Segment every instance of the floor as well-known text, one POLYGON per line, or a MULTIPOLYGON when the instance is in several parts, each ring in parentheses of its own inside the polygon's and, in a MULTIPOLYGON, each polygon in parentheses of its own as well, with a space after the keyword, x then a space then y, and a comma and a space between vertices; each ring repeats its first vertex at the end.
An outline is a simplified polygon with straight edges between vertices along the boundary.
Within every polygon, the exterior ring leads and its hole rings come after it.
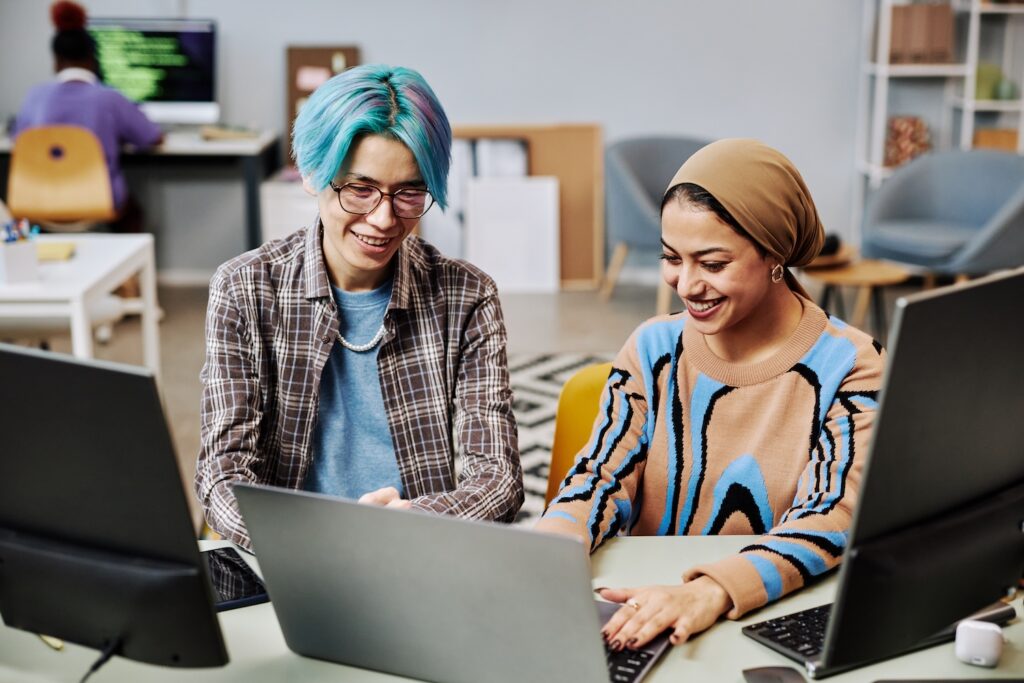
MULTIPOLYGON (((554 294, 509 294, 502 297, 509 339, 508 353, 562 352, 615 353, 637 325, 655 313, 655 292, 653 287, 620 284, 609 303, 599 301, 595 292, 562 292, 554 294)), ((183 478, 190 492, 199 445, 199 403, 201 391, 199 374, 204 358, 204 320, 207 292, 200 288, 161 287, 158 298, 165 314, 161 327, 161 350, 165 407, 183 478)), ((141 365, 142 355, 138 318, 127 318, 115 326, 113 338, 108 344, 95 346, 97 358, 141 365)), ((51 339, 52 349, 70 353, 70 340, 66 335, 51 339)), ((886 295, 889 318, 895 296, 915 289, 910 287, 890 288, 886 295)), ((189 496, 197 523, 200 517, 194 500, 189 496)), ((846 298, 848 312, 853 308, 852 292, 846 298)), ((819 293, 812 288, 809 292, 816 297, 819 293)))

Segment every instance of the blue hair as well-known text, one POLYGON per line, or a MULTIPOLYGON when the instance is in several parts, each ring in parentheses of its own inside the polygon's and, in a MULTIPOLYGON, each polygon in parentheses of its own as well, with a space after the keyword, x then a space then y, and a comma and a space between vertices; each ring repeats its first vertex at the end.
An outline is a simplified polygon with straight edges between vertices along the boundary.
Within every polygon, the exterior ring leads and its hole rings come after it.
POLYGON ((335 176, 359 135, 373 134, 396 139, 404 144, 413 154, 428 190, 443 210, 447 205, 447 180, 450 163, 451 129, 446 115, 433 91, 420 74, 414 70, 377 64, 358 66, 336 75, 316 89, 301 109, 294 123, 292 135, 293 154, 299 171, 318 192, 326 187, 335 176))

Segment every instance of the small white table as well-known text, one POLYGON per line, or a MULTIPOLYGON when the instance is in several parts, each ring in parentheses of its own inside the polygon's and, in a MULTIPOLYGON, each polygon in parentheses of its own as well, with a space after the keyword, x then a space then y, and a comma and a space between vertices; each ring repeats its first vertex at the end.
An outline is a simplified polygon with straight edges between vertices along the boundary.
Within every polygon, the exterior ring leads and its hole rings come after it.
POLYGON ((154 246, 153 236, 149 234, 116 235, 112 234, 38 235, 38 241, 71 242, 75 243, 75 253, 68 261, 40 262, 40 279, 32 283, 0 284, 0 318, 69 318, 73 353, 78 358, 93 358, 92 326, 89 316, 90 306, 96 299, 108 294, 134 274, 139 273, 141 289, 141 323, 144 363, 160 379, 160 356, 157 311, 154 246))

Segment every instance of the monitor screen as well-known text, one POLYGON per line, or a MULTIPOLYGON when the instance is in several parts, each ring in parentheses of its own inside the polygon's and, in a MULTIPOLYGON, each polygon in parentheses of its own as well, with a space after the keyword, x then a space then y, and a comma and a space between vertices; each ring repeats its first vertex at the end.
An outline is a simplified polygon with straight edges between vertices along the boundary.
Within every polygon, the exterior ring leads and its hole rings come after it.
POLYGON ((160 123, 213 123, 219 119, 215 85, 215 60, 216 26, 212 20, 186 19, 106 19, 90 19, 88 29, 96 42, 98 63, 102 80, 136 102, 151 119, 160 123))

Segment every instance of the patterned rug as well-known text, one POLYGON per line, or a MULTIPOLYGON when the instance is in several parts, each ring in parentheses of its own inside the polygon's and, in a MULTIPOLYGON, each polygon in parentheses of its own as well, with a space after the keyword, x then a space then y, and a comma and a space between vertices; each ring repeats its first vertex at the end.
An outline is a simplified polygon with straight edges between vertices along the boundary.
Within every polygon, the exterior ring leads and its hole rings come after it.
POLYGON ((555 354, 514 354, 509 357, 510 378, 514 397, 513 409, 518 423, 520 453, 524 479, 525 500, 515 524, 532 524, 543 511, 558 397, 564 382, 578 370, 588 365, 610 361, 614 354, 559 353, 555 354))

